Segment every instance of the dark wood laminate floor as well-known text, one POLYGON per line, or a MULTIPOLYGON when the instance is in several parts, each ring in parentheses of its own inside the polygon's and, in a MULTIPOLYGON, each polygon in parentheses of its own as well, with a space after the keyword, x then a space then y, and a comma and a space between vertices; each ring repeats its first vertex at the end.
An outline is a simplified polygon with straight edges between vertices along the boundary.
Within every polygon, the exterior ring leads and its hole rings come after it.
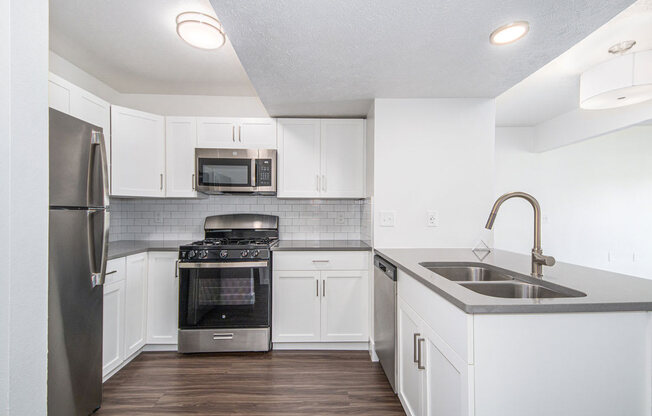
POLYGON ((103 405, 96 415, 101 416, 126 415, 148 416, 153 415, 311 415, 372 415, 377 416, 404 415, 400 402, 394 394, 378 363, 371 363, 367 351, 274 351, 269 353, 207 354, 185 355, 169 352, 153 352, 143 353, 105 383, 103 405))

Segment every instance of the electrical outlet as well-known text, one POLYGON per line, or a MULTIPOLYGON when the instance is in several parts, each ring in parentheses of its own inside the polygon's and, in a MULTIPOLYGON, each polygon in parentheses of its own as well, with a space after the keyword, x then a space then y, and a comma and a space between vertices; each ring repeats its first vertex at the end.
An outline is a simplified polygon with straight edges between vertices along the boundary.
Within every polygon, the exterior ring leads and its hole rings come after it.
POLYGON ((385 227, 394 227, 395 223, 395 214, 396 213, 387 211, 385 212, 380 212, 380 226, 385 227))
POLYGON ((155 212, 154 218, 154 222, 158 224, 162 224, 164 222, 163 213, 164 212, 158 211, 160 212, 155 212))
POLYGON ((345 213, 343 212, 338 212, 336 217, 335 220, 335 224, 338 225, 344 225, 346 224, 345 213))
POLYGON ((438 227, 439 225, 439 215, 437 211, 428 211, 427 214, 427 226, 430 227, 438 227))

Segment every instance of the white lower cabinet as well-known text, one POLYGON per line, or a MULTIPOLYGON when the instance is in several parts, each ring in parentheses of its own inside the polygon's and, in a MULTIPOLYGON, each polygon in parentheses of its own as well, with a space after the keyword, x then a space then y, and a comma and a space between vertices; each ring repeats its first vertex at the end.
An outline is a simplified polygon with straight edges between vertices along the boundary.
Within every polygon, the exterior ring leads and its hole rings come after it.
POLYGON ((150 252, 148 257, 148 277, 147 286, 148 290, 147 313, 147 344, 177 344, 178 314, 178 275, 176 265, 178 257, 177 252, 150 252))
POLYGON ((368 272, 365 268, 367 264, 368 252, 310 252, 274 252, 272 316, 272 339, 273 343, 346 342, 367 342, 369 337, 368 322, 368 272), (360 267, 358 270, 346 270, 352 266, 360 267))
POLYGON ((125 282, 125 258, 121 258, 108 261, 106 269, 106 279, 104 287, 103 312, 103 375, 106 375, 119 366, 125 360, 124 329, 125 282))
POLYGON ((140 253, 126 257, 126 281, 125 304, 125 355, 127 358, 144 346, 146 342, 147 326, 147 253, 140 253))
POLYGON ((468 376, 468 364, 458 356, 451 352, 440 336, 436 334, 406 302, 399 297, 398 306, 398 341, 399 371, 398 394, 407 414, 413 416, 427 415, 432 416, 454 416, 469 415, 469 391, 471 387, 468 376))

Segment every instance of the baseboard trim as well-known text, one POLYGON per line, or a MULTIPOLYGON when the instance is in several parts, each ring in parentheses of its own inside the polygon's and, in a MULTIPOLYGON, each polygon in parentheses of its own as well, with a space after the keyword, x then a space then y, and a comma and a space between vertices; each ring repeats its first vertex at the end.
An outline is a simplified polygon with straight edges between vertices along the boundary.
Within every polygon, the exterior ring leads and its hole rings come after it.
POLYGON ((134 359, 144 350, 145 346, 142 347, 127 358, 119 365, 114 369, 106 375, 103 378, 102 382, 104 383, 134 359))
POLYGON ((179 349, 178 348, 177 344, 148 344, 144 346, 142 351, 144 352, 171 351, 175 352, 179 349))
POLYGON ((372 362, 379 362, 379 359, 375 351, 375 342, 372 340, 370 340, 369 345, 369 349, 370 357, 372 362))
POLYGON ((369 342, 278 342, 273 344, 272 350, 360 350, 364 351, 369 349, 369 342))

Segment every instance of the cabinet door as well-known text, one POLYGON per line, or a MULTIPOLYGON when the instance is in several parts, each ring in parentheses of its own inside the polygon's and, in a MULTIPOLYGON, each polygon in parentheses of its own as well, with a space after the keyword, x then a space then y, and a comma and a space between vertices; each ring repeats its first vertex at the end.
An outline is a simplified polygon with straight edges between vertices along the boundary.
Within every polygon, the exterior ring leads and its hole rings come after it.
POLYGON ((112 371, 124 361, 125 357, 124 330, 125 281, 121 280, 104 286, 103 313, 103 377, 112 371))
POLYGON ((116 106, 111 106, 112 154, 112 194, 120 196, 130 196, 161 197, 165 196, 164 184, 165 164, 165 131, 164 118, 160 116, 116 106))
POLYGON ((321 313, 321 341, 336 341, 343 342, 368 341, 368 286, 367 271, 321 271, 322 284, 321 313))
POLYGON ((420 328, 420 319, 412 309, 399 299, 397 320, 398 328, 398 366, 399 370, 398 389, 398 395, 408 416, 419 416, 423 414, 423 396, 424 372, 418 366, 418 357, 419 339, 422 335, 420 328))
POLYGON ((273 275, 272 326, 273 342, 308 342, 320 340, 320 271, 278 271, 274 270, 273 275))
POLYGON ((302 198, 319 196, 320 182, 319 158, 320 148, 320 119, 278 119, 278 166, 277 170, 278 188, 278 197, 284 198, 295 197, 302 198))
POLYGON ((197 134, 196 119, 191 117, 166 117, 166 132, 165 136, 166 148, 166 197, 196 197, 195 186, 195 150, 197 138, 197 134))
POLYGON ((197 147, 202 148, 219 148, 230 147, 234 148, 238 147, 237 126, 237 119, 232 118, 212 117, 199 117, 197 120, 197 147))
POLYGON ((468 374, 472 374, 467 363, 458 356, 453 351, 432 329, 425 325, 421 328, 424 339, 421 346, 425 368, 424 398, 425 414, 429 416, 466 416, 472 414, 473 400, 471 400, 472 390, 468 374))
POLYGON ((144 346, 146 341, 147 307, 147 256, 146 252, 126 257, 125 321, 125 355, 127 358, 144 346))
POLYGON ((178 283, 176 265, 178 254, 174 252, 149 252, 148 257, 148 269, 147 284, 148 290, 147 313, 147 344, 177 344, 178 316, 178 283))
POLYGON ((246 118, 239 121, 238 132, 238 143, 241 144, 243 148, 252 148, 277 149, 277 129, 276 120, 272 118, 246 118))
POLYGON ((341 120, 333 119, 323 119, 321 125, 321 196, 331 198, 363 198, 365 181, 365 153, 364 120, 356 119, 341 120))
POLYGON ((51 73, 49 75, 49 107, 64 113, 66 114, 70 114, 70 104, 72 92, 71 89, 74 88, 74 85, 51 73))

